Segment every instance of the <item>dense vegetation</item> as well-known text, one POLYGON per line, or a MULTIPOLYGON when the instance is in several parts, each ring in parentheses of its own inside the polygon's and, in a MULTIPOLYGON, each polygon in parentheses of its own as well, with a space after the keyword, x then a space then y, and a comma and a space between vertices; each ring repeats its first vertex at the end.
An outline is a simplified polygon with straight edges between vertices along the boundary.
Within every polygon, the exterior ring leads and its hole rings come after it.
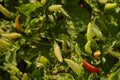
POLYGON ((120 59, 119 61, 120 55, 120 1, 118 0, 60 0, 0 0, 0 58, 0 80, 120 80, 120 59))

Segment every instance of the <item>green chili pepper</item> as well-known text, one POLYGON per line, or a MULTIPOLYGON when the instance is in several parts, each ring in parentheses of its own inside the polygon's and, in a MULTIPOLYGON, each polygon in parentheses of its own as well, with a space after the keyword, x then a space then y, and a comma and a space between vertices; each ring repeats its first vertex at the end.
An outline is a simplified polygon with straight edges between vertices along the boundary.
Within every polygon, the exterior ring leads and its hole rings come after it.
POLYGON ((9 39, 13 39, 21 37, 22 35, 18 33, 14 32, 15 33, 5 33, 1 34, 1 36, 9 39))
POLYGON ((87 34, 87 41, 92 41, 93 36, 92 33, 92 29, 93 23, 91 21, 89 24, 88 22, 87 34))
POLYGON ((120 58, 120 52, 110 50, 108 51, 110 55, 111 54, 113 57, 117 58, 120 58))
POLYGON ((61 6, 63 5, 52 5, 50 6, 49 7, 49 11, 52 11, 53 12, 58 10, 63 7, 61 6))
POLYGON ((85 46, 85 50, 88 54, 92 54, 92 51, 90 45, 91 45, 91 41, 88 41, 85 46))
POLYGON ((10 18, 12 17, 12 14, 5 8, 0 4, 0 12, 7 17, 10 18))
POLYGON ((52 47, 54 47, 54 51, 55 55, 59 62, 63 62, 63 58, 62 57, 60 48, 58 44, 56 43, 58 42, 54 42, 54 46, 52 47))
POLYGON ((105 10, 112 9, 116 7, 117 7, 117 3, 106 3, 104 8, 105 10))
POLYGON ((71 19, 71 17, 64 8, 60 8, 60 10, 63 14, 64 15, 69 18, 71 19))
POLYGON ((80 75, 81 72, 80 67, 78 64, 73 61, 69 59, 65 58, 64 60, 73 71, 75 73, 78 75, 80 75))
POLYGON ((99 38, 100 40, 104 40, 103 34, 102 33, 96 24, 94 24, 92 28, 92 30, 95 36, 99 38))
POLYGON ((108 0, 98 0, 99 3, 103 4, 107 3, 108 0))

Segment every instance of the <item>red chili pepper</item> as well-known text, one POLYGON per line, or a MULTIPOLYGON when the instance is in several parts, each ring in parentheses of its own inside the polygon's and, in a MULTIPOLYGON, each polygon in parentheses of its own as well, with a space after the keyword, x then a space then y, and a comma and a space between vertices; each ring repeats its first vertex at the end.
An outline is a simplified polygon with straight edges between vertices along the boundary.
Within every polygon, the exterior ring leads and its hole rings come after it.
POLYGON ((85 60, 83 60, 82 63, 83 63, 83 67, 87 69, 89 71, 94 73, 98 73, 99 71, 99 69, 97 67, 93 66, 90 64, 85 60))

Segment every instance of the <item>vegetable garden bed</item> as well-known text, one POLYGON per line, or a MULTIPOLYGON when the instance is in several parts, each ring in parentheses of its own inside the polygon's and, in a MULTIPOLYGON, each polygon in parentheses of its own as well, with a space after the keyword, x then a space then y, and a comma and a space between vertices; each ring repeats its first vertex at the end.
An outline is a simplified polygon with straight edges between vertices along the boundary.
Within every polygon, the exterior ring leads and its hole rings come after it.
POLYGON ((120 1, 118 0, 61 0, 0 0, 0 58, 0 80, 120 80, 120 1))

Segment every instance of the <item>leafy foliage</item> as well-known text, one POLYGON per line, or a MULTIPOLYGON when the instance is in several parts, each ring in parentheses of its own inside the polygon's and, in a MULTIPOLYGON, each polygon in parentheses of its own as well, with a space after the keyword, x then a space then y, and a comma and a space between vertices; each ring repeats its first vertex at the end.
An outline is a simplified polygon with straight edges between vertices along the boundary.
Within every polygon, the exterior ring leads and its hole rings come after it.
POLYGON ((0 3, 9 11, 13 14, 12 18, 5 17, 3 13, 0 13, 0 38, 2 41, 0 45, 0 80, 38 80, 115 80, 120 80, 120 62, 119 57, 115 57, 109 53, 110 50, 115 52, 115 54, 120 55, 120 30, 119 32, 120 26, 120 5, 118 0, 108 0, 105 2, 100 2, 103 0, 46 0, 0 0, 0 3), (82 65, 82 60, 85 59, 89 63, 99 68, 100 69, 99 73, 92 73, 86 70, 82 65), (15 19, 17 15, 20 15, 19 23, 23 26, 23 31, 17 31, 15 23, 15 19), (4 34, 10 34, 14 32, 21 34, 21 37, 17 37, 13 39, 1 36, 4 34), (90 42, 89 49, 93 52, 90 54, 86 52, 89 52, 85 50, 85 44, 89 41, 87 38, 90 34, 90 42), (105 9, 105 5, 108 3, 114 3, 118 5, 112 8, 110 5, 109 9, 105 9), (48 10, 51 5, 58 5, 61 7, 57 8, 53 7, 52 11, 48 10), (98 49, 101 53, 97 58, 93 55, 98 49), (87 30, 90 23, 92 24, 89 35, 87 30), (76 66, 70 66, 75 64, 79 70, 76 69, 76 66), (70 61, 64 61, 68 59, 70 61), (6 45, 9 43, 11 45, 6 45))

